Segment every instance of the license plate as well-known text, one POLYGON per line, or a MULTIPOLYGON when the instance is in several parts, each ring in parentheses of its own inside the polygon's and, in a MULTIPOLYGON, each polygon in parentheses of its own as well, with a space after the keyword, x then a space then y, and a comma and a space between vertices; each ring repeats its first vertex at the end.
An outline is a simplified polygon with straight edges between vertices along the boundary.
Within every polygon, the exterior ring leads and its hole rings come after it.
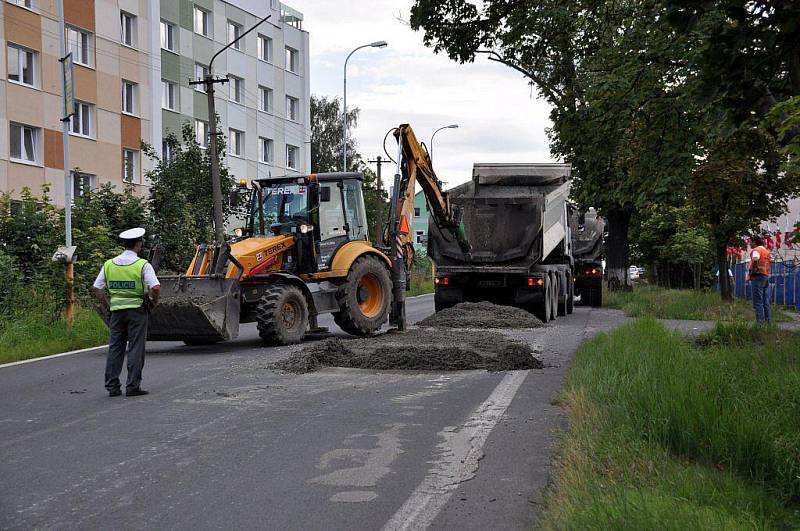
POLYGON ((499 280, 481 280, 479 281, 478 282, 478 286, 481 287, 502 287, 503 283, 499 280))

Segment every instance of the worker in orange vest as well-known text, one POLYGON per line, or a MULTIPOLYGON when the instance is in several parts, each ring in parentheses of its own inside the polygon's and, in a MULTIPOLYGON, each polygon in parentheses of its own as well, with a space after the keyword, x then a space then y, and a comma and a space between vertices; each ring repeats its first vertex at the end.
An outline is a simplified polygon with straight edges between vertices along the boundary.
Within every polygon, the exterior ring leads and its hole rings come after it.
POLYGON ((750 280, 752 289, 752 302, 757 322, 771 322, 771 316, 769 286, 770 264, 770 252, 763 245, 763 238, 759 235, 754 235, 751 239, 751 244, 752 250, 750 254, 750 264, 748 278, 750 280))

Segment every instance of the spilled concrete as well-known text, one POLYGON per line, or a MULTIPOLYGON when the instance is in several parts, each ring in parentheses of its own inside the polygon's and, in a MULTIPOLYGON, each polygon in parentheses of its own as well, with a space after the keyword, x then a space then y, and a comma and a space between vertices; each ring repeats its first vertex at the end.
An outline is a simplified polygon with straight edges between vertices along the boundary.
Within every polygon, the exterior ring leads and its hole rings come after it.
POLYGON ((452 330, 433 330, 420 328, 402 332, 393 332, 369 338, 349 339, 334 338, 302 348, 285 359, 272 364, 271 368, 296 373, 312 372, 323 367, 342 367, 381 370, 425 370, 448 371, 479 369, 498 371, 541 368, 542 365, 529 345, 506 337, 496 332, 452 330))
POLYGON ((464 302, 438 312, 417 323, 419 326, 439 328, 512 329, 541 327, 543 322, 525 310, 517 307, 497 305, 486 301, 475 303, 469 302, 464 302))

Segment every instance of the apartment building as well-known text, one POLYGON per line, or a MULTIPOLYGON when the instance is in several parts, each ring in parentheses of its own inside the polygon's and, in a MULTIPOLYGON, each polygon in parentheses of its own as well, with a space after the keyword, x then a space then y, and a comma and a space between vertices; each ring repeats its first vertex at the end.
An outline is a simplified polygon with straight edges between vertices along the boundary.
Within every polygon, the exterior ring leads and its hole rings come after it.
MULTIPOLYGON (((215 59, 212 70, 215 77, 229 77, 229 83, 215 85, 215 106, 220 119, 219 129, 227 136, 226 162, 232 174, 239 178, 263 178, 310 171, 310 103, 308 34, 302 30, 302 15, 276 0, 183 0, 171 2, 162 1, 160 27, 162 103, 161 124, 162 134, 179 133, 183 122, 192 121, 198 142, 205 145, 208 141, 208 117, 207 96, 200 85, 190 86, 188 81, 201 79, 208 72, 209 62, 213 55, 269 14, 269 19, 215 59)), ((169 157, 165 146, 162 154, 169 157)))
MULTIPOLYGON (((65 0, 64 16, 67 27, 68 47, 73 54, 76 113, 69 124, 70 163, 77 192, 109 182, 120 185, 126 180, 139 188, 143 186, 143 172, 150 166, 140 153, 140 140, 152 143, 160 131, 154 128, 152 98, 153 88, 158 89, 151 56, 152 43, 157 43, 157 29, 147 22, 158 12, 158 0, 65 0)), ((9 0, 0 2, 0 42, 5 60, 0 61, 0 191, 12 191, 16 196, 25 186, 38 193, 45 184, 50 184, 50 194, 58 205, 64 202, 62 118, 63 109, 57 0, 9 0)))
MULTIPOLYGON (((236 47, 221 54, 214 63, 214 75, 232 77, 229 85, 218 85, 216 103, 221 129, 228 136, 227 163, 236 178, 255 178, 307 172, 310 167, 310 143, 308 34, 302 30, 302 15, 274 0, 63 0, 68 50, 73 53, 76 113, 69 123, 70 164, 75 195, 110 182, 118 187, 130 182, 141 193, 146 193, 146 173, 155 163, 140 152, 141 140, 159 148, 166 133, 179 133, 184 121, 197 127, 200 142, 207 142, 208 113, 205 94, 187 84, 202 74, 213 54, 268 13, 273 16, 236 47)), ((55 202, 64 205, 62 129, 62 97, 57 0, 0 0, 0 39, 4 60, 0 62, 0 191, 11 191, 16 197, 25 186, 38 193, 46 183, 55 202)))

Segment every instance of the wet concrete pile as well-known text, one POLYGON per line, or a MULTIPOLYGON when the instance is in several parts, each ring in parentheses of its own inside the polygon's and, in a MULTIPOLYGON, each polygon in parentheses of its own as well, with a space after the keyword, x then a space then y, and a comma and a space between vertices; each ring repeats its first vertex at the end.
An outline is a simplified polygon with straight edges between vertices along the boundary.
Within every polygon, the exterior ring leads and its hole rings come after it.
POLYGON ((540 327, 544 324, 537 318, 524 309, 508 306, 497 305, 489 302, 464 302, 438 312, 419 322, 418 326, 440 328, 473 328, 477 329, 496 328, 514 329, 523 328, 535 328, 540 327))
POLYGON ((496 332, 473 332, 421 329, 413 329, 403 333, 394 332, 368 338, 350 339, 333 338, 306 347, 294 353, 287 359, 274 363, 271 368, 296 373, 312 372, 326 366, 381 370, 424 370, 447 371, 482 369, 493 371, 514 370, 542 368, 542 364, 534 355, 534 351, 527 344, 507 338, 496 332))

